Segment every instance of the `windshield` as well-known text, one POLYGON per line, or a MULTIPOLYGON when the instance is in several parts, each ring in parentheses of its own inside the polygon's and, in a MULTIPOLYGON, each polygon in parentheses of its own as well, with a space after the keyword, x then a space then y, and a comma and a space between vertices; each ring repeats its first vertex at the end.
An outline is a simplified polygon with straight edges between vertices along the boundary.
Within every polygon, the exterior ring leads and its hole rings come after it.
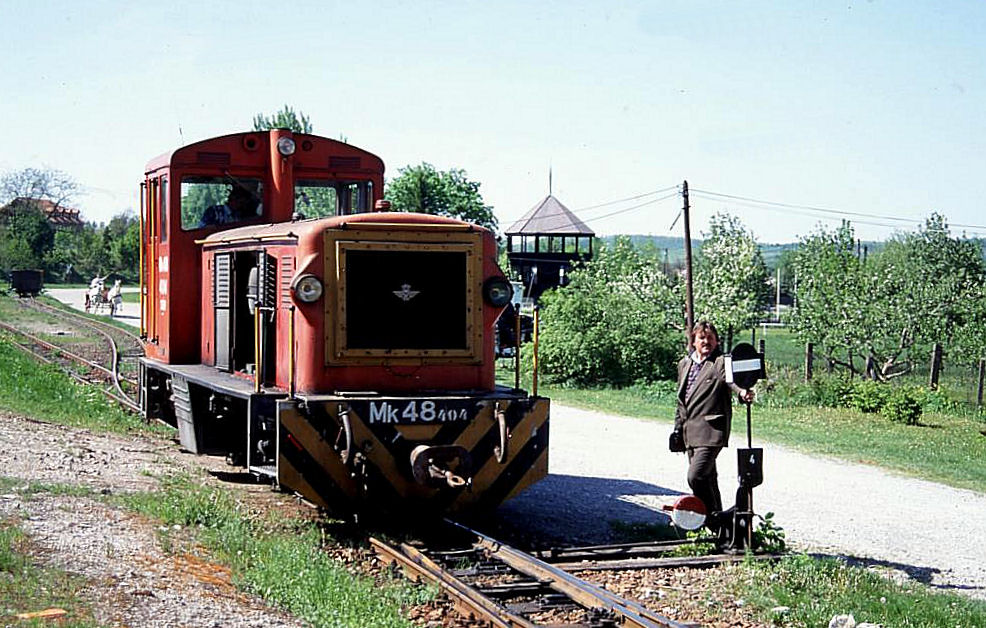
POLYGON ((306 218, 318 218, 334 216, 338 214, 338 196, 335 182, 312 180, 298 180, 295 184, 294 192, 295 200, 294 211, 301 214, 306 218))
POLYGON ((181 226, 183 230, 191 230, 216 225, 235 224, 263 214, 263 187, 260 179, 231 177, 227 175, 218 177, 200 176, 185 176, 181 182, 181 226))

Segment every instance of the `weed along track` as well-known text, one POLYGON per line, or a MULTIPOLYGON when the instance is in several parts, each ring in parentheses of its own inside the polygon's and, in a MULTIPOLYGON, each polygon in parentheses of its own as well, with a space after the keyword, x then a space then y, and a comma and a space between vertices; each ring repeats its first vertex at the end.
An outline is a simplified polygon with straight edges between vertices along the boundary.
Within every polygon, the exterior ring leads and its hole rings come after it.
POLYGON ((32 299, 17 301, 25 316, 16 316, 13 323, 0 323, 0 327, 11 334, 11 342, 43 362, 57 365, 74 379, 83 383, 97 385, 103 393, 132 411, 139 411, 137 371, 137 359, 143 355, 140 337, 123 329, 68 310, 53 307, 32 299))

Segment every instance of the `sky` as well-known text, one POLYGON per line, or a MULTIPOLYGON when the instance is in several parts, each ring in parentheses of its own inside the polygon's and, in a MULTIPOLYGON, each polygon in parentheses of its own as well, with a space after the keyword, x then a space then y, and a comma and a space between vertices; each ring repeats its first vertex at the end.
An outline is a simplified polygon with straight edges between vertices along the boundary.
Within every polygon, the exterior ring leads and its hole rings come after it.
POLYGON ((255 114, 271 114, 287 104, 309 116, 317 134, 347 140, 382 157, 390 178, 405 166, 428 162, 440 169, 461 168, 475 181, 505 230, 551 191, 599 235, 625 234, 682 235, 680 185, 688 180, 692 235, 702 235, 716 212, 735 214, 761 242, 788 242, 851 218, 858 237, 880 241, 900 230, 914 230, 933 210, 947 216, 954 234, 986 237, 986 3, 969 1, 715 2, 692 1, 386 2, 148 2, 0 0, 0 79, 0 173, 36 166, 63 170, 82 185, 76 204, 88 220, 103 222, 137 205, 137 189, 148 160, 200 139, 251 129, 255 114))

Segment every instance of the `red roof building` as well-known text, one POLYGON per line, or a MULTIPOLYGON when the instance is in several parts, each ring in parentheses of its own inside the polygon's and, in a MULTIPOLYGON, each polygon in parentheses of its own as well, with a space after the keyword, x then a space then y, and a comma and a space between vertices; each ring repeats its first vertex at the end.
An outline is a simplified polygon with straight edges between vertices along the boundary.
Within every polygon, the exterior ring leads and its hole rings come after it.
POLYGON ((84 224, 79 210, 58 204, 46 199, 34 199, 23 197, 18 197, 0 209, 0 215, 10 214, 22 208, 33 206, 41 210, 54 228, 75 229, 81 228, 84 224))

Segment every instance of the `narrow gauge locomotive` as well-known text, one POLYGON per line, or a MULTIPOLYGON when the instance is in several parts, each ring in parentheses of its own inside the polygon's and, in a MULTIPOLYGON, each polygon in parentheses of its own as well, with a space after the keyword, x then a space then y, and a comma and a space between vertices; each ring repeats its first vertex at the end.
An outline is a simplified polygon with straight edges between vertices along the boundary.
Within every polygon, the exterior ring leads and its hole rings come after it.
POLYGON ((146 352, 141 364, 141 404, 146 416, 176 426, 181 446, 194 453, 226 454, 228 460, 330 509, 373 507, 459 512, 491 508, 546 476, 549 400, 494 384, 494 325, 510 298, 511 288, 498 266, 495 236, 477 225, 443 217, 381 211, 384 165, 377 156, 342 142, 280 129, 224 136, 188 145, 149 162, 142 187, 141 326, 146 352))

